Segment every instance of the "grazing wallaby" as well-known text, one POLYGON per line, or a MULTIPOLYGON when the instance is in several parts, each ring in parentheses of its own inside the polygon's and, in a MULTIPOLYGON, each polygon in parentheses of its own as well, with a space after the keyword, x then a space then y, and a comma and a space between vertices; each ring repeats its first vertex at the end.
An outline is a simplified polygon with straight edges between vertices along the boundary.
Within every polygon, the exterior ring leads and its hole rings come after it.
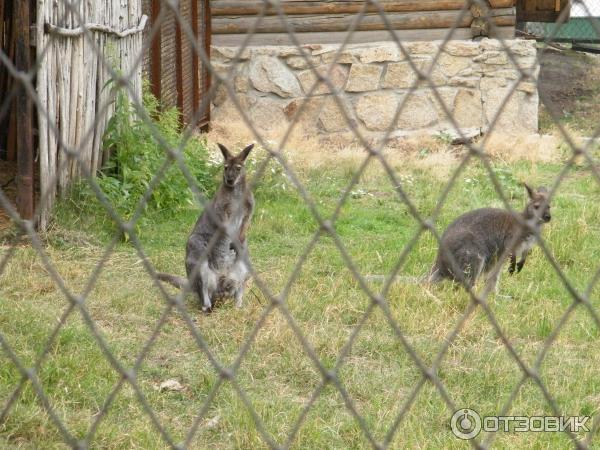
MULTIPOLYGON (((249 275, 245 261, 247 257, 247 247, 246 236, 254 206, 254 197, 246 182, 244 162, 255 144, 252 144, 243 149, 238 156, 233 156, 225 146, 218 144, 224 158, 223 181, 215 196, 207 206, 197 221, 193 230, 187 241, 185 261, 187 276, 193 290, 201 298, 203 311, 208 311, 212 308, 214 299, 224 297, 235 297, 236 306, 241 308, 244 289, 244 284, 249 275), (227 231, 222 231, 218 224, 222 224, 227 231)), ((158 278, 181 288, 186 284, 187 280, 173 275, 159 273, 158 278)))
MULTIPOLYGON (((517 219, 504 209, 482 208, 467 213, 461 216, 448 226, 441 238, 445 250, 440 246, 436 261, 431 271, 430 282, 438 282, 445 278, 457 281, 464 281, 469 287, 473 286, 479 276, 490 271, 499 258, 505 254, 510 255, 509 273, 520 272, 528 254, 535 242, 534 233, 521 225, 517 219), (455 268, 461 273, 455 273, 448 254, 454 257, 455 268)), ((543 186, 535 190, 524 184, 530 199, 522 215, 523 220, 534 223, 535 229, 539 232, 543 224, 551 220, 550 207, 548 203, 548 192, 543 186)), ((496 275, 492 274, 489 279, 494 285, 497 294, 500 271, 496 271, 496 275)))

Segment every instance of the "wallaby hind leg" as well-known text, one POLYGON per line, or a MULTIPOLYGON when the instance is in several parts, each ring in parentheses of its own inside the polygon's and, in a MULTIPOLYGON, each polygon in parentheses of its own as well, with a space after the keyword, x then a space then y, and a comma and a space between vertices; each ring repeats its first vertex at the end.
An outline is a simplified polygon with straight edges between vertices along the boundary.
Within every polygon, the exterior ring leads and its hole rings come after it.
POLYGON ((477 280, 483 274, 485 267, 485 263, 486 263, 485 259, 482 255, 478 254, 477 256, 476 265, 477 268, 475 274, 474 272, 474 277, 472 281, 471 288, 473 285, 477 280))
POLYGON ((475 249, 469 248, 462 248, 453 255, 455 264, 451 266, 448 260, 449 271, 452 275, 453 279, 463 284, 465 287, 472 288, 484 269, 485 264, 485 260, 475 249))
POLYGON ((486 278, 486 285, 490 282, 493 286, 494 291, 497 296, 499 293, 499 284, 501 276, 501 271, 497 271, 494 275, 493 271, 488 274, 487 280, 486 278))
POLYGON ((242 306, 244 291, 244 283, 242 283, 240 287, 236 290, 235 295, 235 305, 237 308, 241 308, 242 306))
POLYGON ((241 308, 242 304, 245 287, 245 282, 248 277, 248 269, 245 264, 243 260, 239 259, 236 263, 233 268, 231 276, 235 279, 236 284, 235 297, 235 303, 236 307, 241 308))
POLYGON ((217 287, 217 276, 213 270, 209 266, 207 261, 203 261, 201 265, 200 270, 200 280, 202 287, 199 293, 201 298, 200 299, 202 302, 202 309, 205 313, 212 309, 212 295, 215 291, 217 287))
POLYGON ((203 285, 202 294, 202 311, 204 312, 208 312, 212 309, 212 305, 208 288, 206 285, 203 285))

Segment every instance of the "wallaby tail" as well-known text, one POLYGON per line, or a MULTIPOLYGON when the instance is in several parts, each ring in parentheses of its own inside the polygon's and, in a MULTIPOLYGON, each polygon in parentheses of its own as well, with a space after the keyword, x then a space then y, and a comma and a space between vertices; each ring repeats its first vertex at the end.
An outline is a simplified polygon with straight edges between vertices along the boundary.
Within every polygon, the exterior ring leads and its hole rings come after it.
MULTIPOLYGON (((420 284, 424 283, 429 282, 429 274, 425 274, 420 276, 406 276, 396 275, 394 278, 394 282, 399 282, 411 284, 420 284)), ((367 281, 371 281, 383 283, 386 281, 387 277, 386 275, 366 275, 365 278, 367 281)))
POLYGON ((181 289, 182 288, 187 284, 187 279, 185 278, 170 274, 164 273, 159 273, 161 272, 157 273, 157 278, 162 281, 166 282, 176 287, 181 289))
POLYGON ((441 282, 444 278, 441 273, 441 271, 437 265, 434 265, 430 271, 426 276, 428 284, 429 283, 436 283, 441 282))

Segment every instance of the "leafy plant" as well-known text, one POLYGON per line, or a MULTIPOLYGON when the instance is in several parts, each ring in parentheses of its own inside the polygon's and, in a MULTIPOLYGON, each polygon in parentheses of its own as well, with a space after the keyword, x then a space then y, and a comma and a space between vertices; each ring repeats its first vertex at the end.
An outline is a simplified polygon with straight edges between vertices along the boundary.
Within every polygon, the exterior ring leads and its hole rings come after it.
POLYGON ((454 139, 452 135, 448 132, 444 131, 441 131, 435 135, 436 141, 437 139, 440 143, 448 145, 452 143, 454 139))
POLYGON ((144 88, 144 106, 148 115, 151 119, 139 117, 125 93, 119 92, 116 99, 115 112, 108 124, 103 141, 105 152, 109 152, 109 158, 101 172, 98 181, 101 188, 120 213, 127 218, 131 216, 152 184, 155 176, 164 170, 159 183, 154 185, 144 207, 156 210, 174 210, 186 205, 193 204, 193 193, 186 178, 171 156, 169 150, 180 154, 201 192, 207 193, 214 188, 214 169, 208 162, 208 154, 205 140, 193 136, 185 142, 180 131, 179 114, 175 108, 160 111, 158 101, 144 88))
POLYGON ((503 167, 494 167, 494 172, 498 178, 505 192, 509 198, 521 198, 524 192, 522 184, 515 176, 513 171, 511 168, 503 167))

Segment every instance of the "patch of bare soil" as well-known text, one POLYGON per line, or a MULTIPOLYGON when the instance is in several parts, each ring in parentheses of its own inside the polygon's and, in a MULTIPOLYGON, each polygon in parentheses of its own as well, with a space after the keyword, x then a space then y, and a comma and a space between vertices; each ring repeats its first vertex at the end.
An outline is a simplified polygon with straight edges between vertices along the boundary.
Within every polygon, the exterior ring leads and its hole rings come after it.
POLYGON ((558 119, 562 124, 567 125, 573 130, 589 136, 600 126, 600 109, 598 105, 600 101, 600 55, 581 53, 568 49, 561 51, 550 48, 546 48, 541 55, 541 70, 539 80, 540 104, 540 132, 545 133, 550 132, 556 128, 554 118, 558 119))

